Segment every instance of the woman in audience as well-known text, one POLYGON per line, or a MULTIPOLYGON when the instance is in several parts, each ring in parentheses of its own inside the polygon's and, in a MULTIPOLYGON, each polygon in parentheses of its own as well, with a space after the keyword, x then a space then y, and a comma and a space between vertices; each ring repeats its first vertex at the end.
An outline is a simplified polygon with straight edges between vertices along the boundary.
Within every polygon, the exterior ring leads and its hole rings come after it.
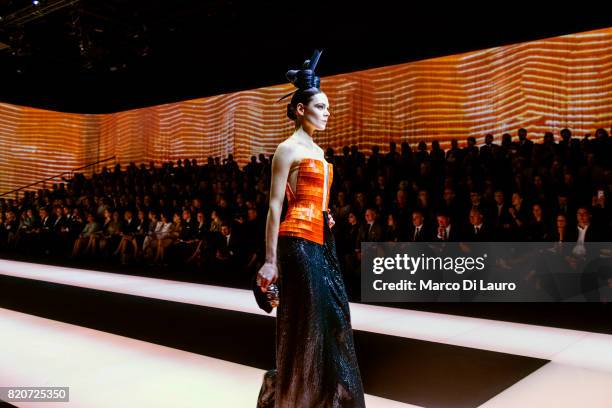
POLYGON ((180 213, 176 212, 173 215, 172 223, 164 212, 162 215, 162 222, 163 224, 161 232, 157 235, 154 243, 156 248, 156 254, 153 263, 156 264, 163 264, 165 260, 165 253, 167 248, 177 240, 180 234, 181 224, 181 218, 180 213))
POLYGON ((100 229, 99 225, 96 221, 94 216, 92 213, 88 213, 87 216, 87 224, 86 224, 76 240, 73 247, 72 258, 77 257, 80 253, 82 248, 85 246, 85 253, 90 249, 91 242, 94 241, 96 235, 100 229))
MULTIPOLYGON (((105 222, 100 235, 98 244, 99 250, 102 255, 110 254, 117 246, 121 238, 121 228, 120 215, 118 211, 114 211, 111 216, 110 222, 107 215, 105 218, 105 222)), ((105 210, 105 215, 111 211, 105 210)))

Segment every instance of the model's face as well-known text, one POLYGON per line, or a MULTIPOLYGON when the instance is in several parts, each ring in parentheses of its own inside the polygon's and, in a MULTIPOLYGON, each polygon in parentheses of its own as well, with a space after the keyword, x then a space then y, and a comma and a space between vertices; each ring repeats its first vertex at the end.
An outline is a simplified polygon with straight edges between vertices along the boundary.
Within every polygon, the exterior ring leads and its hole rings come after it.
POLYGON ((325 93, 321 92, 312 97, 307 105, 298 104, 297 108, 298 116, 302 116, 304 122, 306 122, 316 130, 321 131, 325 130, 328 119, 330 115, 329 110, 329 102, 325 93))

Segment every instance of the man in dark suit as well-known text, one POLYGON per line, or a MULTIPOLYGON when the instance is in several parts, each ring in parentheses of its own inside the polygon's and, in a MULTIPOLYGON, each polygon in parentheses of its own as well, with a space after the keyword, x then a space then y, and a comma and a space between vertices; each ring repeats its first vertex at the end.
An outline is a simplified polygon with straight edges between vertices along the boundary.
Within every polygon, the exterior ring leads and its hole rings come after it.
POLYGON ((436 218, 437 222, 437 228, 436 233, 434 239, 436 241, 441 241, 456 242, 460 240, 460 236, 459 232, 451 222, 451 218, 447 213, 439 212, 436 218))
POLYGON ((429 229, 425 222, 424 214, 420 210, 415 210, 412 214, 412 221, 408 230, 407 236, 405 240, 409 242, 427 242, 431 240, 431 234, 429 229))
POLYGON ((576 218, 577 222, 576 231, 577 241, 578 243, 591 242, 598 242, 603 240, 603 236, 600 230, 596 226, 592 224, 592 215, 591 211, 588 207, 582 206, 577 209, 576 214, 576 218))
POLYGON ((67 251, 71 242, 69 235, 69 229, 68 220, 64 214, 63 208, 59 206, 54 208, 55 217, 52 229, 52 234, 53 238, 52 245, 52 251, 62 253, 67 251))
POLYGON ((470 209, 469 218, 470 222, 465 232, 463 237, 466 241, 475 242, 487 242, 493 239, 491 228, 484 222, 484 217, 482 211, 476 208, 470 209))
POLYGON ((39 228, 36 229, 35 232, 37 236, 37 241, 39 248, 43 252, 48 255, 51 251, 52 235, 54 223, 54 219, 47 208, 44 207, 39 210, 40 224, 39 228))
POLYGON ((243 260, 242 242, 236 233, 234 233, 229 221, 223 221, 221 224, 220 230, 215 247, 215 258, 217 270, 221 275, 225 274, 229 274, 232 281, 240 280, 244 277, 242 275, 244 265, 243 260))
POLYGON ((195 247, 194 243, 195 241, 198 228, 196 222, 192 217, 192 212, 188 209, 183 209, 181 217, 181 230, 176 244, 172 248, 173 257, 178 261, 182 262, 188 259, 193 254, 195 247))
POLYGON ((366 223, 361 226, 360 231, 358 237, 358 248, 362 242, 382 242, 383 240, 384 231, 382 225, 376 221, 376 211, 372 208, 368 208, 365 212, 364 216, 366 223))
POLYGON ((530 160, 532 153, 533 147, 534 145, 532 141, 528 139, 527 134, 527 130, 524 128, 520 128, 518 131, 518 141, 517 145, 518 151, 520 156, 529 160, 530 160))
POLYGON ((384 238, 384 230, 382 225, 376 221, 376 211, 372 208, 367 208, 364 217, 366 222, 360 226, 355 245, 355 252, 357 256, 357 260, 361 261, 361 242, 382 242, 384 238))

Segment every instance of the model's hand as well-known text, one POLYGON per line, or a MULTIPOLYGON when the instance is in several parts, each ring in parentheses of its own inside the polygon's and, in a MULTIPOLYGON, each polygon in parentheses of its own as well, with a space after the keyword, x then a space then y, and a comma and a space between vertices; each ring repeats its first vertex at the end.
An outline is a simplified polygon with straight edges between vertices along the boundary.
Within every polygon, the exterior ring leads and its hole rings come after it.
POLYGON ((264 263, 257 273, 257 284, 260 288, 262 292, 266 292, 269 285, 272 283, 276 282, 278 276, 278 272, 277 265, 272 263, 264 263))
POLYGON ((328 225, 330 229, 335 225, 335 221, 332 216, 328 208, 328 225))

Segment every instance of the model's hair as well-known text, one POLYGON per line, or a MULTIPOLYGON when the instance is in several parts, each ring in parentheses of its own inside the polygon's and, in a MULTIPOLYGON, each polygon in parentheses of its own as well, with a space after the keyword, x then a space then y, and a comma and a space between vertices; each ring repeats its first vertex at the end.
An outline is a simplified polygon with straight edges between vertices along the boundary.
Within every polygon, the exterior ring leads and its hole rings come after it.
MULTIPOLYGON (((297 106, 300 102, 306 106, 314 95, 321 93, 320 86, 320 78, 316 75, 315 70, 317 64, 321 53, 316 49, 311 59, 304 61, 301 69, 293 69, 286 72, 286 79, 293 84, 297 89, 293 94, 291 101, 287 106, 287 115, 291 120, 296 121, 297 119, 297 106)), ((281 100, 290 95, 290 94, 284 96, 281 100)))

